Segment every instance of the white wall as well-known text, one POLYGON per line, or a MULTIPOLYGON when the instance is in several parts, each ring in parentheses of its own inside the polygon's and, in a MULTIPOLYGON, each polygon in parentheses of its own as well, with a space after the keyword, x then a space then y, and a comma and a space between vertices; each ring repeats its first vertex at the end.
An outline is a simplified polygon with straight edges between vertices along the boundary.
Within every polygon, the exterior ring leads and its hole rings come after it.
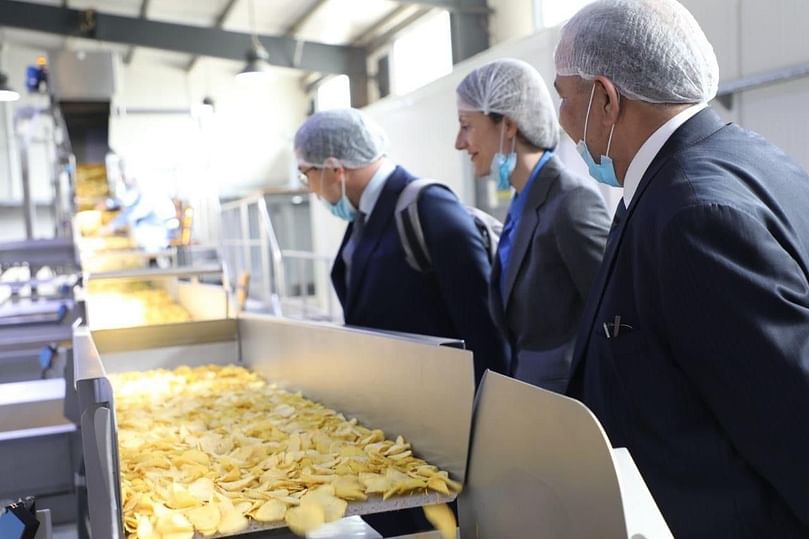
MULTIPOLYGON (((263 187, 288 184, 295 164, 291 151, 292 137, 307 112, 308 101, 301 88, 297 71, 277 69, 269 81, 245 83, 236 82, 234 75, 241 67, 240 63, 203 58, 189 74, 183 68, 187 60, 164 52, 138 49, 130 66, 118 65, 117 89, 109 125, 110 146, 121 154, 146 188, 198 202, 246 193, 263 187), (187 111, 199 105, 205 95, 215 99, 216 113, 203 118, 185 112, 137 114, 136 109, 187 111)), ((10 78, 10 84, 24 95, 18 103, 0 105, 0 203, 21 200, 19 153, 11 125, 15 111, 26 106, 46 106, 45 96, 27 96, 23 89, 25 67, 34 63, 37 56, 47 51, 7 42, 0 63, 10 78)), ((50 201, 51 160, 43 144, 32 143, 30 154, 33 198, 41 203, 50 201)), ((4 237, 24 237, 23 222, 15 225, 12 209, 7 204, 3 211, 4 237)), ((52 234, 50 224, 37 221, 35 235, 47 237, 52 234)), ((35 126, 34 134, 44 134, 47 126, 35 126)), ((68 46, 81 47, 88 45, 79 43, 68 46)))
MULTIPOLYGON (((471 193, 468 184, 469 171, 465 159, 452 148, 457 127, 454 92, 456 85, 473 68, 498 57, 519 57, 535 66, 550 85, 554 76, 553 53, 558 37, 558 28, 549 28, 517 40, 507 41, 457 66, 452 74, 406 96, 386 98, 365 108, 388 132, 392 142, 391 155, 417 174, 443 179, 468 200, 471 193)), ((766 3, 755 0, 684 0, 685 4, 698 20, 715 48, 719 62, 721 80, 727 81, 777 68, 809 61, 809 51, 802 42, 809 23, 809 4, 803 0, 778 0, 766 3)), ((714 108, 729 121, 737 121, 745 127, 758 131, 809 167, 809 78, 737 95, 732 111, 715 103, 714 108)), ((532 3, 493 0, 492 4, 498 12, 492 22, 492 33, 501 38, 508 25, 497 21, 533 20, 532 3)), ((573 154, 569 164, 579 167, 578 158, 573 154)))
POLYGON ((125 108, 188 108, 198 106, 207 95, 215 100, 215 113, 202 119, 188 115, 131 115, 113 116, 110 123, 111 145, 129 160, 138 163, 140 170, 146 169, 162 182, 169 178, 178 195, 187 196, 203 188, 207 191, 214 188, 224 195, 232 196, 272 185, 286 184, 290 177, 290 167, 294 164, 290 149, 295 130, 306 115, 307 100, 300 87, 297 72, 278 69, 270 80, 242 82, 235 80, 234 74, 241 67, 232 62, 203 58, 189 75, 174 66, 162 65, 155 59, 148 61, 139 54, 133 64, 123 70, 122 87, 115 101, 117 106, 125 108))
POLYGON ((496 45, 513 40, 522 38, 534 32, 535 28, 535 0, 489 0, 488 5, 494 11, 489 20, 490 43, 496 45))

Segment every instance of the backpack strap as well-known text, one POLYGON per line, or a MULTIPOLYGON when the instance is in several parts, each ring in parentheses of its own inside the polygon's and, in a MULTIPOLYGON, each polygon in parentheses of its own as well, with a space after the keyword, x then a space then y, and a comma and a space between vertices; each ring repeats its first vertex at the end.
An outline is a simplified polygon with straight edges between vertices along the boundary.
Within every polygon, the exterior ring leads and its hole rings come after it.
POLYGON ((424 273, 429 272, 432 268, 432 263, 426 243, 418 211, 418 200, 422 191, 429 186, 437 185, 452 192, 450 188, 436 180, 426 179, 417 179, 407 184, 397 199, 394 215, 400 242, 404 250, 407 263, 415 270, 424 273))

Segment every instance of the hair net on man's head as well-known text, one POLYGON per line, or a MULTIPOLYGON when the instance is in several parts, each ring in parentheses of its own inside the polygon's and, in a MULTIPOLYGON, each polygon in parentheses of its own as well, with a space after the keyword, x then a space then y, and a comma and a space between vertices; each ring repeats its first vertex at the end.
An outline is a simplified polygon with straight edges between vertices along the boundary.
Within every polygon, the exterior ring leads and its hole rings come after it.
POLYGON ((715 97, 718 89, 718 65, 714 50, 697 22, 688 10, 675 0, 598 0, 582 9, 565 24, 555 54, 556 72, 562 76, 577 75, 588 80, 601 75, 612 81, 628 98, 653 103, 704 103, 715 97))
POLYGON ((350 108, 317 112, 307 119, 296 132, 294 146, 298 162, 305 166, 325 167, 329 158, 336 158, 342 166, 348 168, 360 168, 375 162, 385 154, 387 143, 387 137, 379 126, 358 110, 350 108))
POLYGON ((486 64, 469 73, 461 82, 456 89, 459 110, 480 111, 486 114, 495 113, 507 116, 517 124, 519 130, 532 145, 541 148, 554 148, 559 142, 559 128, 555 109, 545 82, 537 70, 525 62, 514 59, 501 59, 486 64))

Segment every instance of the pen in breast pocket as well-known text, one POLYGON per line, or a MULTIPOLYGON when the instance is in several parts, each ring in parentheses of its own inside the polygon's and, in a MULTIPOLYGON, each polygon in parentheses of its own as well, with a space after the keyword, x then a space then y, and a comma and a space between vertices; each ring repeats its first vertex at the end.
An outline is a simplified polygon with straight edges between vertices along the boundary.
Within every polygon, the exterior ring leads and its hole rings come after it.
POLYGON ((631 325, 621 323, 621 316, 616 314, 611 322, 604 322, 602 327, 605 333, 607 339, 619 336, 621 329, 622 328, 629 330, 633 329, 631 325))

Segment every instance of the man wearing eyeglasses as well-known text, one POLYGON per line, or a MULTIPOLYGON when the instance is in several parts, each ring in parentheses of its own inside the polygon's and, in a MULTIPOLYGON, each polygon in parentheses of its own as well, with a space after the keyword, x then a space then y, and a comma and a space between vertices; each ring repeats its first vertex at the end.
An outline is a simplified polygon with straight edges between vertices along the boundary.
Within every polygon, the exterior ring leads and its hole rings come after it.
MULTIPOLYGON (((355 108, 317 112, 299 128, 294 143, 301 180, 334 216, 349 222, 332 270, 332 281, 343 308, 345 324, 376 329, 462 339, 474 355, 475 379, 476 384, 486 369, 507 373, 508 356, 506 346, 495 327, 488 308, 489 257, 482 239, 470 216, 452 193, 440 187, 426 187, 418 200, 418 211, 433 269, 425 274, 408 266, 398 234, 394 214, 397 199, 407 184, 417 178, 385 157, 387 138, 381 129, 355 108)), ((401 511, 367 517, 370 524, 387 537, 431 528, 419 511, 401 511)))
POLYGON ((470 216, 452 193, 440 187, 426 187, 418 200, 419 214, 433 268, 431 272, 421 273, 407 264, 394 219, 394 210, 399 194, 415 177, 385 157, 387 138, 380 128, 357 109, 341 109, 314 113, 298 130, 294 143, 302 183, 319 198, 334 216, 350 222, 332 269, 332 281, 343 308, 346 325, 461 339, 475 355, 475 377, 478 382, 486 368, 505 373, 508 358, 505 344, 496 330, 488 309, 488 282, 490 266, 487 250, 470 216))

